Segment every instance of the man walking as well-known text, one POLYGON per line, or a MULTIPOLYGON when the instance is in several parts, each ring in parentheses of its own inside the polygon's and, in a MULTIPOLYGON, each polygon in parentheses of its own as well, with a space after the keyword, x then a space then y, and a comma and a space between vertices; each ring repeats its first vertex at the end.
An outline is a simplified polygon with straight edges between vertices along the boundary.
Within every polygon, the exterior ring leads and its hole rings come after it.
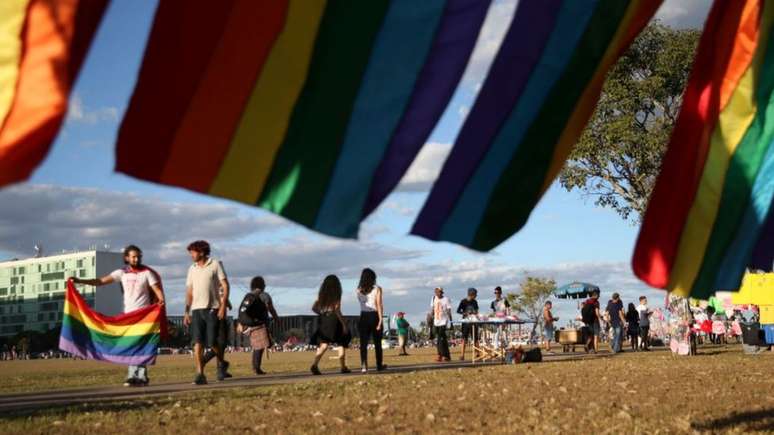
POLYGON ((640 304, 638 305, 636 309, 639 314, 640 338, 641 339, 640 348, 645 351, 649 351, 649 336, 650 316, 652 315, 652 311, 648 309, 647 304, 647 298, 644 296, 640 296, 639 300, 640 304))
MULTIPOLYGON (((72 278, 73 283, 95 286, 101 286, 110 284, 114 282, 120 282, 123 294, 124 313, 129 312, 157 303, 162 305, 166 304, 159 275, 152 269, 142 264, 142 252, 140 248, 134 245, 129 245, 123 250, 124 262, 126 266, 100 278, 92 279, 86 279, 72 278)), ((147 386, 149 382, 146 365, 128 366, 128 375, 124 385, 126 387, 147 386)))
POLYGON ((193 262, 188 271, 186 282, 186 303, 184 319, 184 325, 190 325, 197 373, 193 383, 197 385, 202 385, 208 383, 204 373, 205 362, 204 357, 204 348, 212 348, 218 361, 217 378, 220 382, 229 376, 228 371, 228 362, 224 360, 223 347, 216 342, 219 331, 219 320, 225 320, 229 294, 229 284, 221 262, 210 257, 210 246, 208 242, 201 240, 190 243, 187 249, 193 262))
POLYGON ((621 352, 623 333, 623 327, 626 322, 626 320, 623 308, 623 303, 618 293, 613 293, 612 298, 607 305, 606 310, 613 333, 613 337, 611 345, 611 349, 613 353, 621 352))
POLYGON ((451 310, 451 303, 449 299, 445 297, 443 288, 437 287, 434 291, 434 295, 431 306, 431 310, 433 315, 433 325, 436 338, 437 350, 438 355, 436 359, 437 362, 446 361, 451 361, 447 333, 447 326, 451 321, 452 317, 451 310))

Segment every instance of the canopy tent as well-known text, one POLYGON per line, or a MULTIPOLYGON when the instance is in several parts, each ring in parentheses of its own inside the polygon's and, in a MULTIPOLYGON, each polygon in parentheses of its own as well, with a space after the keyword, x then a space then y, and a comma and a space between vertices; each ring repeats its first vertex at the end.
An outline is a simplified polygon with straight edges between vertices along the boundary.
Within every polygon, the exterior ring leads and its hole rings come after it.
POLYGON ((599 287, 593 284, 578 282, 574 282, 570 284, 567 284, 558 288, 554 291, 553 296, 560 299, 576 299, 589 297, 593 291, 599 292, 599 287))

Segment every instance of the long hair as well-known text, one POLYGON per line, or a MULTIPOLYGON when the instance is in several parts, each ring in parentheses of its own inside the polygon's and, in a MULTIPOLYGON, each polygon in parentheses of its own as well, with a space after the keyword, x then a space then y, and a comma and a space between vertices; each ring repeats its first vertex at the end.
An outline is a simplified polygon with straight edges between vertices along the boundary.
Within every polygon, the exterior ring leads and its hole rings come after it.
POLYGON ((631 313, 634 313, 636 316, 637 312, 634 303, 629 303, 628 306, 628 310, 627 315, 631 313))
POLYGON ((320 287, 317 300, 319 308, 330 308, 337 304, 341 301, 342 293, 342 287, 339 278, 335 275, 327 275, 325 278, 320 287))
POLYGON ((376 283, 376 274, 372 269, 368 268, 364 268, 361 274, 360 281, 358 287, 359 291, 364 294, 369 294, 372 290, 376 283))

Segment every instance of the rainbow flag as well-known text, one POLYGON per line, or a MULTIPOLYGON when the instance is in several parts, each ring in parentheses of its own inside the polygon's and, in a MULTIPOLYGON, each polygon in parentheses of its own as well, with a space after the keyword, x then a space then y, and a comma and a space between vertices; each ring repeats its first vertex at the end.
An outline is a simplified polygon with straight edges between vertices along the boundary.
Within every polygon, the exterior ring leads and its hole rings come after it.
POLYGON ((166 337, 167 329, 165 309, 156 304, 117 316, 106 316, 92 310, 77 291, 72 281, 68 281, 64 309, 64 313, 59 345, 61 350, 82 358, 98 360, 127 365, 146 365, 155 363, 159 342, 166 337))
POLYGON ((514 18, 474 105, 411 232, 429 239, 450 241, 482 251, 490 250, 508 238, 525 224, 532 210, 558 173, 594 109, 607 72, 656 12, 662 2, 641 0, 595 0, 577 1, 546 0, 538 2, 519 2, 514 18))
POLYGON ((655 287, 666 289, 678 295, 707 299, 717 290, 738 290, 747 266, 770 270, 774 256, 774 145, 774 46, 771 42, 774 19, 774 3, 755 0, 729 2, 718 0, 714 4, 706 23, 679 117, 643 222, 633 258, 633 269, 642 280, 655 287))
POLYGON ((161 2, 158 8, 136 88, 121 127, 117 145, 117 170, 134 177, 260 206, 317 231, 342 237, 357 237, 360 222, 392 191, 420 150, 449 102, 468 62, 491 1, 487 0, 248 0, 217 3, 193 2, 182 7, 176 2, 161 2))
POLYGON ((67 110, 69 93, 107 4, 107 0, 1 0, 0 5, 0 187, 12 183, 25 180, 46 156, 50 145, 57 133, 67 110))

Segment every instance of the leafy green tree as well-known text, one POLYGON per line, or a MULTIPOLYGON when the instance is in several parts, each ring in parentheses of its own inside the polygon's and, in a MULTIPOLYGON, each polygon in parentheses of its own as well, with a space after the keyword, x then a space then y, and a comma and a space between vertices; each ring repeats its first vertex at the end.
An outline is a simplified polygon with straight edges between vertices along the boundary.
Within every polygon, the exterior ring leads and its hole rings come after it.
POLYGON ((661 161, 677 118, 682 101, 682 95, 692 65, 700 31, 695 29, 673 29, 657 22, 647 26, 608 74, 596 111, 579 140, 560 176, 561 185, 569 191, 579 188, 585 196, 594 197, 596 205, 613 209, 624 219, 640 220, 647 206, 648 200, 661 166, 661 161))
POLYGON ((542 325, 542 310, 545 303, 551 296, 556 288, 556 283, 554 279, 542 277, 527 276, 520 284, 520 293, 510 293, 506 296, 511 305, 511 310, 521 317, 536 321, 533 331, 540 325, 542 325))

